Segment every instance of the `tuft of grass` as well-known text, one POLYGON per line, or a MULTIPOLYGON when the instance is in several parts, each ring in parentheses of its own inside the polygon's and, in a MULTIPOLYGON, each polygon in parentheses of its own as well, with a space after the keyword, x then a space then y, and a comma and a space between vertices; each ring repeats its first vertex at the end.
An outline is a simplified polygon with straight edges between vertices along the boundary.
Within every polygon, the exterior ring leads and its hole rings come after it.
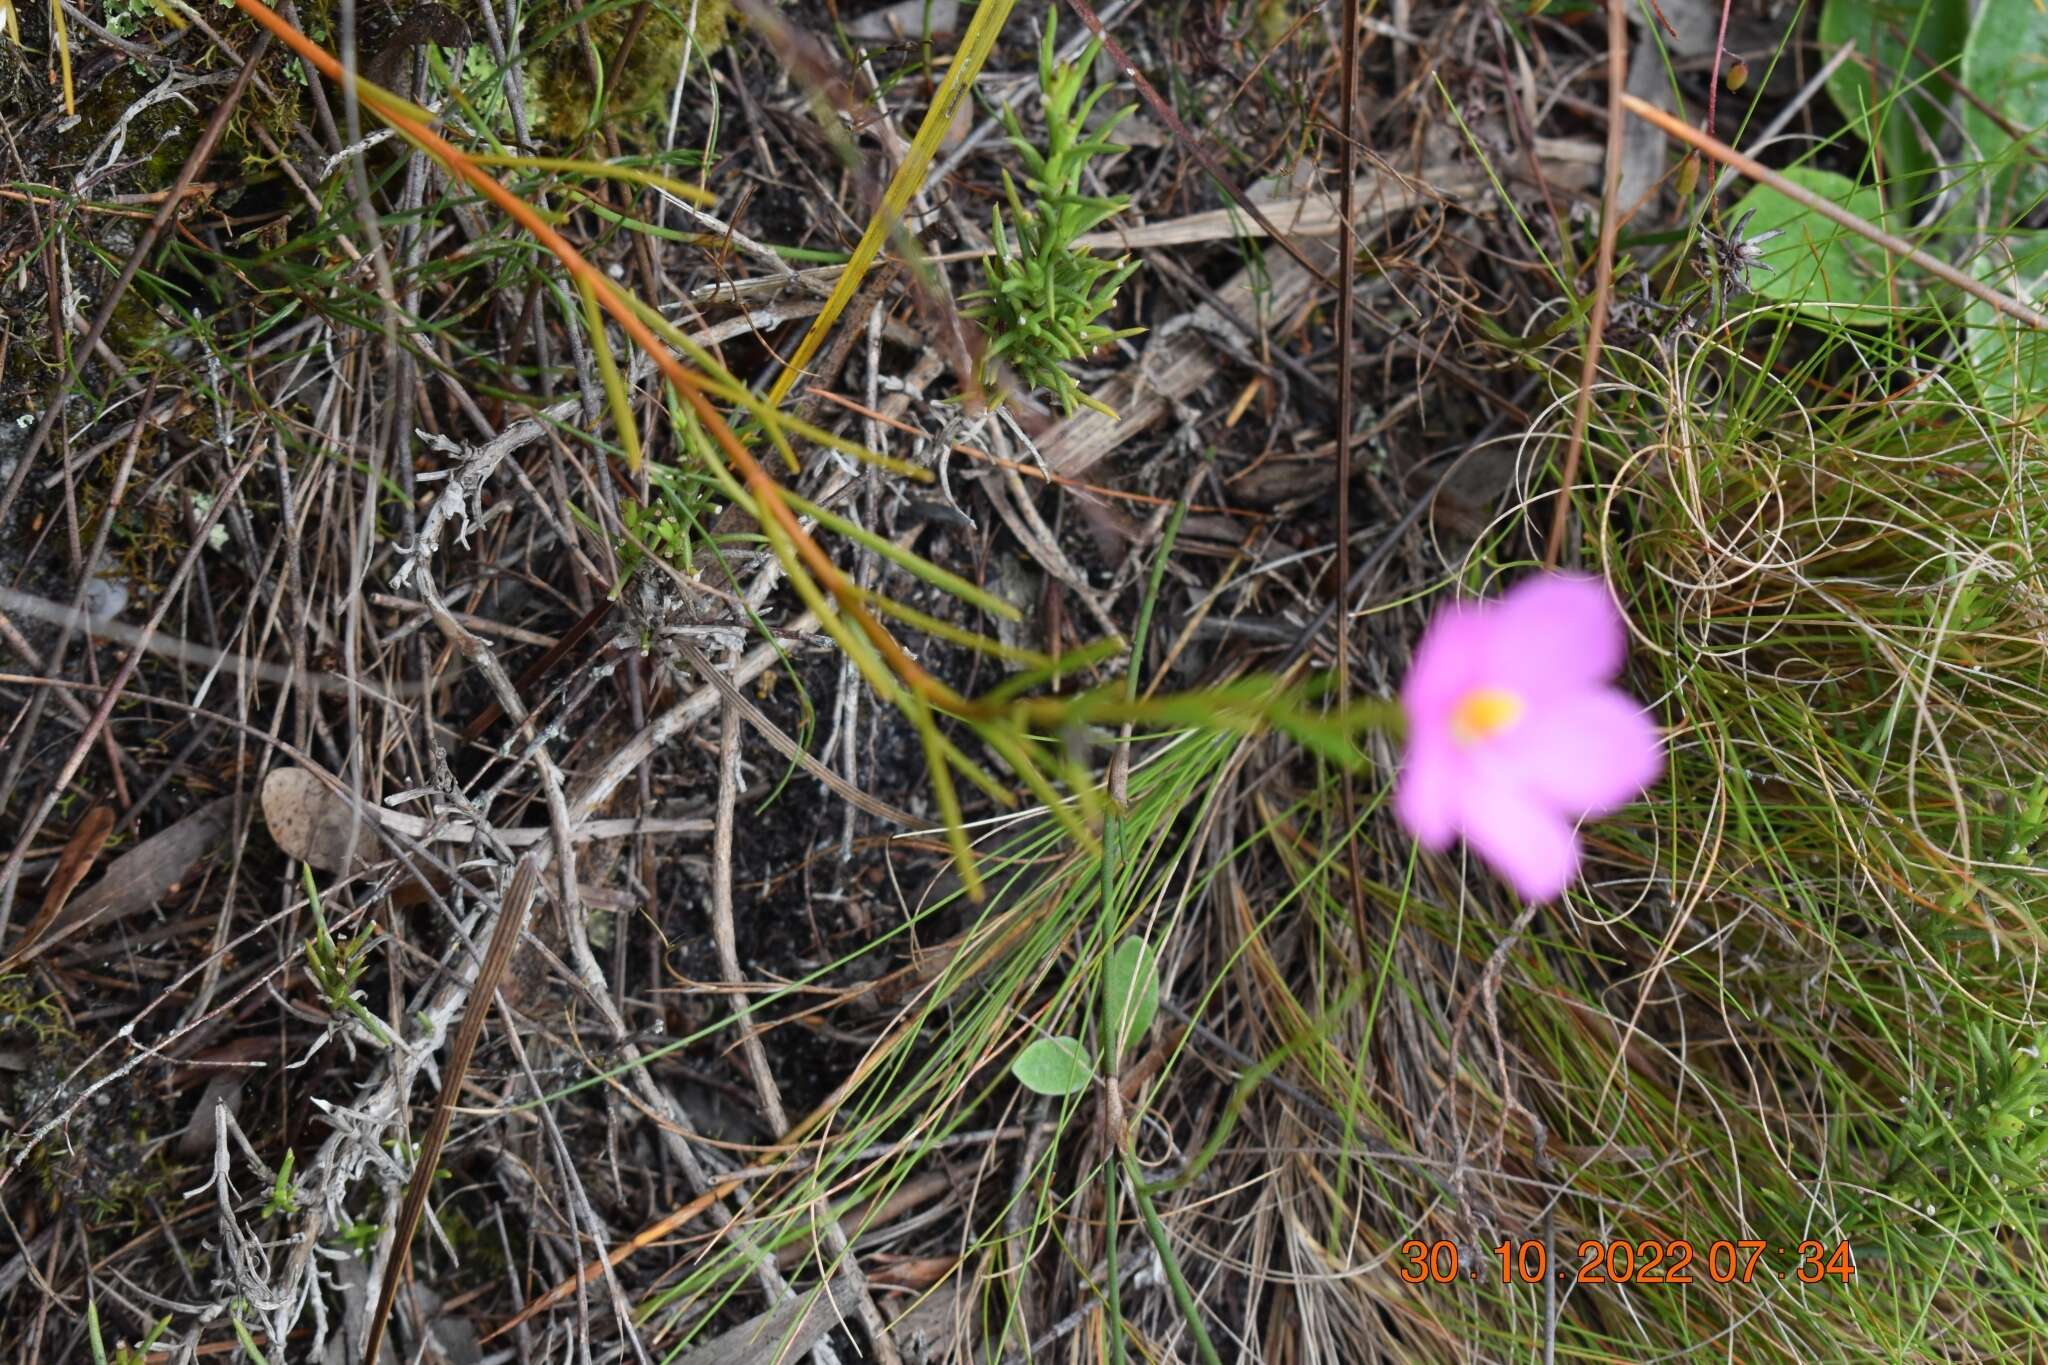
MULTIPOLYGON (((1204 839, 1220 813, 1218 778, 1243 761, 1259 742, 1221 733, 1189 733, 1134 769, 1116 847, 1079 848, 1047 813, 1009 820, 993 831, 980 856, 990 894, 980 907, 969 904, 957 880, 915 906, 905 923, 861 952, 885 951, 902 941, 917 942, 916 965, 875 983, 877 1002, 888 1002, 876 1042, 853 1074, 786 1137, 777 1172, 753 1198, 747 1211, 757 1246, 802 1249, 808 1260, 826 1257, 817 1225, 828 1209, 858 1239, 868 1217, 911 1180, 985 1129, 995 1129, 1026 1163, 1007 1193, 986 1190, 971 1209, 955 1274, 944 1287, 977 1303, 975 1341, 992 1356, 1029 1350, 1041 1313, 1030 1285, 1046 1254, 1072 1234, 1066 1224, 1100 1192, 1099 1181, 1075 1179, 1076 1163, 1091 1173, 1109 1154, 1092 1145, 1086 1115, 1100 1100, 1086 1091, 1058 1100, 1031 1100, 1010 1080, 1010 1060, 1036 1037, 1088 1033, 1101 1018, 1102 982, 1121 942, 1135 935, 1154 942, 1177 931, 1181 909, 1199 895, 1204 839)), ((734 1250, 708 1255, 643 1306, 657 1339, 679 1331, 746 1268, 734 1250)), ((801 982, 755 1003, 749 1012, 771 1016, 805 991, 801 982)), ((1144 1235, 1132 1209, 1126 1236, 1144 1235)), ((836 962, 818 974, 827 979, 848 965, 836 962)))
MULTIPOLYGON (((1499 1345, 1541 1334, 1558 1353, 1656 1357, 1723 1343, 1743 1359, 2005 1358, 2048 1329, 2040 1276, 2048 1201, 2038 1156, 2048 1148, 2038 975, 2048 881, 2040 856, 2048 763, 2048 587, 2037 528, 2048 513, 2039 433, 1982 401, 1963 326, 1928 309, 1878 319, 1729 298, 1726 312, 1690 312, 1708 283, 1672 285, 1670 321, 1610 347, 1589 440, 1595 486, 1579 490, 1583 561, 1617 586, 1635 629, 1634 682, 1670 729, 1671 771, 1636 815, 1593 828, 1589 885, 1516 937, 1506 909, 1465 912, 1453 882, 1430 868, 1402 896, 1410 927, 1457 982, 1418 1053, 1443 1058, 1450 1087, 1432 1104, 1338 1106, 1375 1145, 1457 1163, 1475 1142, 1485 1177, 1352 1162, 1374 1201, 1368 1245, 1447 1242, 1485 1269, 1477 1284, 1404 1292, 1403 1310, 1451 1339, 1499 1345), (1695 1252, 1686 1287, 1599 1283, 1571 1271, 1619 1242, 1670 1263, 1680 1242, 1695 1252), (1494 1248, 1531 1239, 1568 1267, 1562 1287, 1501 1281, 1494 1248), (1724 1284, 1701 1272, 1713 1242, 1763 1242, 1755 1275, 1724 1284), (1458 1115, 1452 1146, 1432 1114, 1458 1115)), ((1517 570, 1525 508, 1517 501, 1456 573, 1468 589, 1517 570)), ((1413 976, 1398 987, 1428 1000, 1437 988, 1413 976)))
POLYGON ((2029 530, 2047 509, 2036 437, 1982 409, 1945 369, 1945 335, 1887 339, 1751 316, 1737 346, 1702 346, 1648 454, 1621 462, 1609 505, 1633 507, 1643 526, 1630 538, 1602 534, 1620 581, 1633 584, 1647 670, 1678 729, 1667 803, 1621 851, 1663 875, 1644 888, 1642 936, 1669 1004, 1640 987, 1634 1032, 1686 1042, 1661 1084, 1643 1067, 1608 1089, 1606 1106, 1685 1114, 1704 1156, 1696 1173, 1694 1227, 1743 1219, 1763 1237, 1847 1240, 1860 1258, 1854 1294, 1835 1301, 1793 1294, 1772 1315, 1788 1344, 1854 1341, 1892 1358, 1930 1348, 1935 1322, 1993 1356, 2017 1333, 2040 1332, 2039 1231, 2048 1210, 2039 1176, 2010 1185, 2011 1156, 2048 1134, 2048 1120, 2024 1101, 2039 1072, 2013 1049, 2038 1026, 2033 965, 2045 892, 2033 796, 2048 760, 2040 723, 2048 697, 2042 569, 2029 530), (1891 357, 1911 358, 1928 378, 1896 390, 1891 357), (1680 1098, 1690 1083, 1714 1112, 1680 1098))

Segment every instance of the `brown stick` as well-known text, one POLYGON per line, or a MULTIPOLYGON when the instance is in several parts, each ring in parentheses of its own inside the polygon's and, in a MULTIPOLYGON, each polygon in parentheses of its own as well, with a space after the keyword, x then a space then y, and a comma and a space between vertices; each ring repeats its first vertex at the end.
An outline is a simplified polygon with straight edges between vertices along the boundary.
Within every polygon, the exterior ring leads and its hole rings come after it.
MULTIPOLYGON (((1358 0, 1345 0, 1342 21, 1339 136, 1340 205, 1338 243, 1336 322, 1337 341, 1336 538, 1334 577, 1337 698, 1340 706, 1348 703, 1351 689, 1350 498, 1352 476, 1354 280, 1356 264, 1355 147, 1360 17, 1358 0)), ((1341 780, 1341 813, 1353 922, 1362 966, 1370 941, 1358 839, 1351 836, 1358 825, 1353 777, 1347 772, 1341 780)))
POLYGON ((1619 189, 1625 122, 1621 112, 1626 96, 1627 67, 1626 16, 1622 0, 1609 0, 1609 112, 1602 222, 1596 264, 1595 287, 1571 427, 1543 561, 1545 570, 1556 570, 1560 561, 1573 487, 1581 458, 1610 300, 1616 242, 1622 216, 1619 189))
POLYGON ((1635 96, 1623 94, 1619 102, 1622 108, 1756 182, 1768 186, 1807 209, 1865 238, 1894 256, 1904 259, 2008 316, 2038 330, 2048 331, 2048 315, 1987 285, 1836 204, 1809 191, 1723 143, 1692 128, 1635 96))
POLYGON ((528 906, 538 888, 540 873, 537 859, 531 853, 520 859, 504 897, 498 917, 443 1068, 442 1083, 429 1124, 421 1142, 396 1225, 394 1242, 367 1335, 364 1365, 377 1365, 381 1344, 397 1290, 408 1266, 410 1245, 418 1227, 446 1138, 464 1077, 525 922, 528 906))

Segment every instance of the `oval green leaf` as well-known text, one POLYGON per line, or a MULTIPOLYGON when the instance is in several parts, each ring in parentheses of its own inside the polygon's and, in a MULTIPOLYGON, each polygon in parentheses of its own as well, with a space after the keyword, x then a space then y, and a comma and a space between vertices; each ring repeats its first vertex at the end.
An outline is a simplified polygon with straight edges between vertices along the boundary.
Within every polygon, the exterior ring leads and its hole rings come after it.
POLYGON ((1053 1036, 1036 1040, 1014 1059, 1011 1069, 1017 1080, 1035 1093, 1054 1097, 1072 1094, 1087 1086, 1093 1078, 1093 1070, 1086 1051, 1078 1040, 1064 1036, 1053 1036))
MULTIPOLYGON (((1983 404, 1998 416, 2041 427, 2048 410, 2048 336, 2018 323, 1974 298, 1963 311, 1963 322, 1968 331, 1960 357, 1983 404)), ((1972 273, 1987 284, 2024 300, 2040 299, 2048 288, 2048 231, 2014 231, 1988 244, 1971 264, 1972 273)))
POLYGON ((1937 164, 1931 150, 1944 126, 1942 106, 1949 97, 1946 84, 1933 72, 1940 70, 1953 75, 1969 30, 1968 0, 1824 0, 1819 23, 1819 42, 1829 53, 1852 41, 1856 52, 1830 76, 1826 89, 1835 106, 1877 155, 1886 186, 1885 205, 1894 219, 1910 217, 1919 200, 1930 191, 1924 176, 1937 164))
POLYGON ((1118 945, 1105 965, 1103 981, 1104 1016, 1108 1033, 1107 1053, 1113 1066, 1120 1062, 1126 1049, 1144 1037, 1157 1013, 1160 993, 1160 979, 1156 954, 1142 938, 1133 937, 1118 945))
MULTIPOLYGON (((1961 81, 1976 97, 2026 134, 2048 127, 2048 12, 2033 0, 1984 0, 1964 47, 1961 81)), ((1998 198, 2006 202, 1992 205, 1997 221, 2015 222, 2016 213, 2048 192, 2048 170, 2033 163, 2025 148, 1973 102, 1964 101, 1961 108, 1964 129, 1975 149, 1988 161, 2000 162, 1998 198)))
MULTIPOLYGON (((1751 242, 1776 229, 1781 234, 1760 245, 1758 263, 1750 271, 1749 285, 1760 297, 1845 322, 1878 325, 1892 317, 1888 257, 1882 249, 1768 186, 1756 185, 1728 212, 1725 221, 1731 227, 1751 214, 1742 232, 1751 242)), ((1782 173, 1788 180, 1874 224, 1882 217, 1882 202, 1877 190, 1835 173, 1808 167, 1791 167, 1782 173)))

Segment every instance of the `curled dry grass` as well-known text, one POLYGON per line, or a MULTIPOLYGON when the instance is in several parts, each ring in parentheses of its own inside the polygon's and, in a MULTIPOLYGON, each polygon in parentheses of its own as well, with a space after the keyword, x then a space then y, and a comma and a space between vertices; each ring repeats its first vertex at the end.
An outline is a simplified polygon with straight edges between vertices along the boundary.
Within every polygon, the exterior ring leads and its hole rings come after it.
MULTIPOLYGON (((1530 920, 1429 861, 1380 896, 1386 992, 1258 1095, 1231 1167, 1199 1210, 1222 1280, 1266 1284, 1291 1310, 1238 1324, 1246 1342, 1343 1341, 1354 1355, 1511 1358, 1539 1341, 1562 1357, 1816 1359, 2001 1358, 2040 1338, 2042 1077, 2036 1045, 2048 655, 2035 527, 2044 510, 2037 438, 1934 379, 1891 393, 1867 367, 1870 338, 1838 333, 1796 365, 1778 350, 1784 318, 1758 313, 1716 336, 1617 359, 1596 408, 1587 554, 1623 592, 1636 632, 1633 681, 1671 725, 1672 771, 1635 818, 1594 827, 1589 887, 1530 920), (1496 1246, 1528 1238, 1578 1266, 1580 1242, 1688 1243, 1697 1253, 1689 1286, 1502 1285, 1496 1246), (1448 1241, 1479 1282, 1405 1284, 1396 1247, 1448 1241), (1704 1270, 1710 1242, 1748 1238, 1769 1246, 1752 1282, 1716 1284, 1704 1270), (1849 1243, 1857 1273, 1800 1283, 1797 1247, 1849 1243)), ((1315 919, 1293 927, 1286 969, 1240 967, 1247 1051, 1271 1048, 1350 965, 1340 894, 1298 848, 1273 848, 1315 919)), ((1513 510, 1456 575, 1475 586, 1511 555, 1523 523, 1513 510)), ((1533 453, 1561 439, 1561 418, 1529 440, 1533 453)))

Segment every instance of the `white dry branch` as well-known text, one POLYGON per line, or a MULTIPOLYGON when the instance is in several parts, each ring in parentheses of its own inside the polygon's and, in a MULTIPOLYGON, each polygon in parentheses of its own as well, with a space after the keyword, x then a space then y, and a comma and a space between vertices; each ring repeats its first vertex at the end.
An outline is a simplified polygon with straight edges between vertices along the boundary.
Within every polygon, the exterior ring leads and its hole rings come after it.
POLYGON ((253 1149, 226 1105, 216 1099, 213 1112, 215 1144, 213 1174, 206 1183, 184 1194, 188 1201, 211 1190, 216 1199, 216 1226, 220 1241, 215 1303, 201 1317, 208 1321, 232 1305, 262 1317, 273 1342, 286 1341, 290 1324, 307 1295, 307 1285, 275 1281, 269 1243, 258 1233, 244 1226, 231 1179, 230 1134, 263 1185, 275 1189, 277 1177, 253 1149))
MULTIPOLYGON (((566 929, 568 963, 625 1060, 621 1078, 657 1121, 657 1136, 695 1189, 707 1193, 717 1182, 693 1140, 696 1132, 683 1107, 653 1078, 614 1003, 612 990, 589 944, 572 857, 573 834, 660 743, 687 728, 718 705, 721 690, 707 686, 658 718, 622 748, 572 803, 546 743, 531 744, 520 757, 539 774, 551 838, 533 854, 543 871, 553 867, 560 922, 566 929)), ((321 1231, 336 1224, 348 1187, 384 1159, 380 1140, 403 1112, 403 1103, 469 998, 469 973, 449 972, 426 1008, 413 1016, 421 1028, 411 1043, 397 1046, 385 1071, 365 1088, 354 1107, 327 1111, 337 1126, 307 1169, 313 1193, 279 1294, 302 1293, 321 1231)), ((481 490, 506 457, 544 434, 542 419, 526 419, 476 449, 421 436, 458 460, 447 472, 449 486, 432 504, 392 583, 413 588, 448 641, 484 676, 517 731, 525 732, 531 715, 489 645, 454 618, 435 586, 431 563, 451 522, 456 523, 458 542, 481 513, 481 490)), ((707 1211, 724 1236, 745 1255, 772 1304, 798 1296, 778 1270, 773 1256, 735 1222, 731 1211, 720 1201, 707 1211)), ((776 645, 753 650, 734 672, 735 684, 762 673, 779 657, 776 645)), ((372 1288, 391 1272, 396 1259, 391 1229, 386 1229, 370 1266, 372 1288)), ((469 941, 485 941, 494 930, 499 909, 496 899, 470 929, 469 941)), ((821 1339, 811 1352, 818 1365, 838 1365, 835 1351, 821 1339)), ((564 421, 578 410, 573 401, 548 409, 543 419, 564 421)), ((626 1312, 617 1278, 608 1265, 604 1277, 620 1312, 626 1312)), ((777 566, 770 560, 757 587, 765 593, 777 566)), ((817 628, 808 615, 791 624, 798 633, 817 628)), ((397 1189, 385 1171, 388 1196, 395 1202, 397 1189)))
POLYGON ((85 161, 81 170, 74 176, 73 189, 82 194, 96 181, 119 162, 125 147, 130 125, 138 116, 159 103, 175 100, 185 105, 195 118, 201 117, 199 110, 186 93, 206 86, 231 83, 235 72, 223 70, 195 76, 172 73, 125 108, 85 161))
MULTIPOLYGON (((402 1102, 423 1072, 433 1076, 433 1061, 469 996, 467 974, 452 974, 424 1007, 409 1017, 416 1030, 409 1039, 396 1041, 382 1070, 349 1107, 316 1101, 332 1130, 306 1168, 296 1242, 269 1299, 284 1304, 304 1305, 310 1297, 316 1308, 316 1333, 308 1357, 319 1358, 325 1347, 327 1326, 319 1295, 313 1292, 312 1259, 322 1237, 352 1220, 347 1208, 348 1192, 359 1179, 375 1173, 395 1204, 395 1191, 404 1184, 405 1172, 383 1145, 387 1135, 404 1113, 402 1102)), ((487 938, 499 912, 495 902, 467 926, 469 942, 487 938)), ((286 1340, 280 1332, 272 1340, 286 1340)))
POLYGON ((447 480, 447 485, 428 509, 412 544, 398 550, 401 562, 391 581, 393 588, 403 588, 440 548, 443 533, 451 521, 457 523, 457 544, 466 547, 470 526, 482 523, 481 490, 505 458, 544 436, 549 424, 568 421, 578 413, 581 402, 569 399, 548 409, 539 417, 520 420, 480 447, 467 448, 445 437, 421 431, 416 433, 425 444, 457 460, 450 468, 416 474, 416 482, 447 480))

